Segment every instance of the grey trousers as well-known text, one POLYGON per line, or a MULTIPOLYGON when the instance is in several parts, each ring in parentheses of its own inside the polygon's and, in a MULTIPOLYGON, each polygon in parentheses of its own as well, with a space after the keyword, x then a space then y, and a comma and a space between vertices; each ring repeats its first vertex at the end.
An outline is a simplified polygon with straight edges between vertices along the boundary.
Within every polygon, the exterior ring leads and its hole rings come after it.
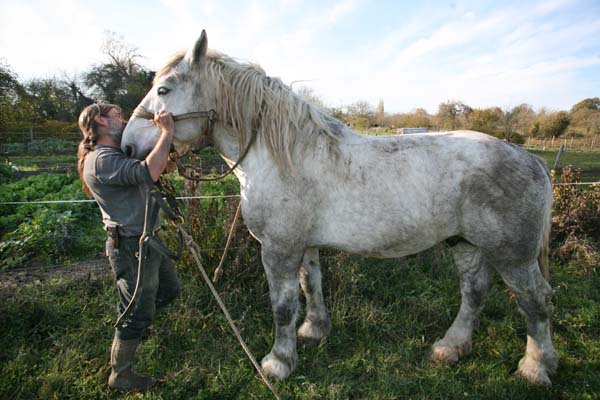
MULTIPOLYGON (((148 246, 146 259, 142 267, 144 271, 144 279, 143 286, 137 290, 142 290, 134 309, 121 326, 116 331, 116 336, 123 340, 139 339, 154 319, 157 309, 169 304, 180 294, 180 284, 171 260, 148 246)), ((106 241, 106 251, 116 280, 119 296, 118 313, 123 313, 134 293, 137 278, 138 262, 137 256, 139 236, 133 237, 120 237, 118 248, 114 248, 111 238, 106 241)))

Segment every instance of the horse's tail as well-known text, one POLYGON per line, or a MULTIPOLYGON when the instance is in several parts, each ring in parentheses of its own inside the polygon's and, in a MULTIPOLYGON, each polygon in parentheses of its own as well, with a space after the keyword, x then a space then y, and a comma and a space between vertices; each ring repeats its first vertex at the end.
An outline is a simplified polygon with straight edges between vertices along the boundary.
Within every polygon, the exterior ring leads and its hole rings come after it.
POLYGON ((543 276, 548 281, 550 276, 549 267, 550 240, 550 236, 552 221, 552 216, 553 190, 552 177, 545 161, 540 157, 536 155, 533 155, 535 159, 545 174, 548 180, 549 193, 547 193, 547 206, 542 233, 542 240, 538 258, 538 265, 543 276))
POLYGON ((542 239, 542 243, 539 254, 538 259, 538 264, 541 272, 544 277, 548 282, 549 278, 549 260, 550 242, 551 218, 551 213, 549 213, 544 223, 542 239))

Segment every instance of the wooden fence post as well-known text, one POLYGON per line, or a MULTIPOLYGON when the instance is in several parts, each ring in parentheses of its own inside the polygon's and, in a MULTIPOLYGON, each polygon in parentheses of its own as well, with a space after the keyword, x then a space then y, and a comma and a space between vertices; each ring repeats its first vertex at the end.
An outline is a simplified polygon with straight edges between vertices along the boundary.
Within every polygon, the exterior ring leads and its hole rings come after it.
POLYGON ((553 170, 557 170, 556 169, 558 165, 559 160, 562 154, 565 150, 565 149, 564 145, 561 145, 557 154, 556 157, 553 168, 553 170))

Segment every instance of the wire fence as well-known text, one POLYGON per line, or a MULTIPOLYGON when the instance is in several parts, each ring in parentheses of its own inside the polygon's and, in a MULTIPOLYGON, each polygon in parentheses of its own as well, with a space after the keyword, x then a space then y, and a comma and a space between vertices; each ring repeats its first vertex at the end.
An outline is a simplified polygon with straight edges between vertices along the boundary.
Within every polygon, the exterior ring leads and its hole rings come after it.
MULTIPOLYGON (((95 203, 96 201, 92 199, 74 200, 64 199, 66 200, 48 200, 26 201, 16 201, 0 202, 0 205, 14 205, 37 204, 66 204, 73 203, 73 204, 80 203, 95 203)), ((214 196, 184 196, 176 197, 176 199, 181 200, 206 199, 216 199, 235 198, 239 198, 241 195, 218 195, 214 196)), ((595 181, 591 182, 577 182, 555 183, 552 185, 557 186, 585 186, 600 185, 600 181, 595 181)))
MULTIPOLYGON (((92 199, 74 200, 70 200, 66 199, 64 200, 49 200, 27 201, 18 201, 0 202, 0 205, 13 205, 36 204, 57 204, 80 203, 95 203, 96 201, 92 199)), ((241 195, 219 195, 215 196, 186 196, 176 197, 176 199, 181 200, 204 199, 212 199, 235 198, 239 198, 241 195)))
MULTIPOLYGON (((227 228, 225 221, 230 217, 225 216, 222 224, 210 218, 201 222, 201 233, 199 237, 201 242, 206 233, 206 241, 203 248, 200 242, 199 252, 210 258, 224 251, 224 235, 227 228)), ((97 243, 100 251, 101 244, 107 239, 107 235, 103 230, 99 230, 87 233, 79 232, 70 232, 68 230, 60 230, 53 233, 46 234, 39 232, 36 234, 48 238, 51 242, 62 243, 78 243, 83 240, 84 241, 97 243)), ((76 200, 66 199, 62 200, 15 201, 9 202, 0 202, 0 205, 36 205, 71 204, 77 205, 82 204, 94 203, 96 200, 76 200)), ((257 247, 247 240, 250 235, 242 235, 243 239, 228 249, 238 254, 237 257, 241 254, 245 254, 245 257, 254 253, 257 247)), ((240 194, 234 194, 230 195, 179 196, 178 195, 177 200, 231 200, 240 198, 240 194)), ((556 186, 586 185, 600 185, 600 181, 594 182, 577 182, 555 183, 556 186)), ((16 268, 10 268, 8 271, 14 270, 16 268)), ((337 256, 331 256, 332 259, 337 256)), ((21 267, 25 269, 30 267, 21 267)))
POLYGON ((560 148, 562 145, 566 151, 566 149, 583 151, 588 150, 600 150, 600 135, 595 135, 580 138, 570 137, 548 137, 536 138, 528 136, 524 143, 524 147, 545 150, 554 150, 560 148))

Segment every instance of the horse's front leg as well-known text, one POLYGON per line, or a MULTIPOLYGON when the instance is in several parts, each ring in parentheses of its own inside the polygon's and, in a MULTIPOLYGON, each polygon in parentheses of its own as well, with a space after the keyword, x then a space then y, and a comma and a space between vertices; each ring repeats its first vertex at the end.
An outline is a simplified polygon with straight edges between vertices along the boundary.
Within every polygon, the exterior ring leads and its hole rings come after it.
POLYGON ((294 250, 284 249, 278 246, 267 245, 263 244, 262 251, 262 259, 269 285, 271 302, 275 324, 275 341, 271 352, 264 357, 261 364, 265 374, 274 378, 282 380, 287 378, 295 368, 297 363, 296 342, 296 323, 299 306, 298 292, 299 288, 299 271, 303 250, 294 250))
POLYGON ((321 340, 329 334, 331 330, 331 321, 324 303, 321 281, 321 273, 319 259, 319 253, 317 248, 308 248, 304 254, 300 271, 300 282, 306 298, 306 314, 304 322, 298 330, 298 339, 310 346, 315 346, 319 344, 321 340))

